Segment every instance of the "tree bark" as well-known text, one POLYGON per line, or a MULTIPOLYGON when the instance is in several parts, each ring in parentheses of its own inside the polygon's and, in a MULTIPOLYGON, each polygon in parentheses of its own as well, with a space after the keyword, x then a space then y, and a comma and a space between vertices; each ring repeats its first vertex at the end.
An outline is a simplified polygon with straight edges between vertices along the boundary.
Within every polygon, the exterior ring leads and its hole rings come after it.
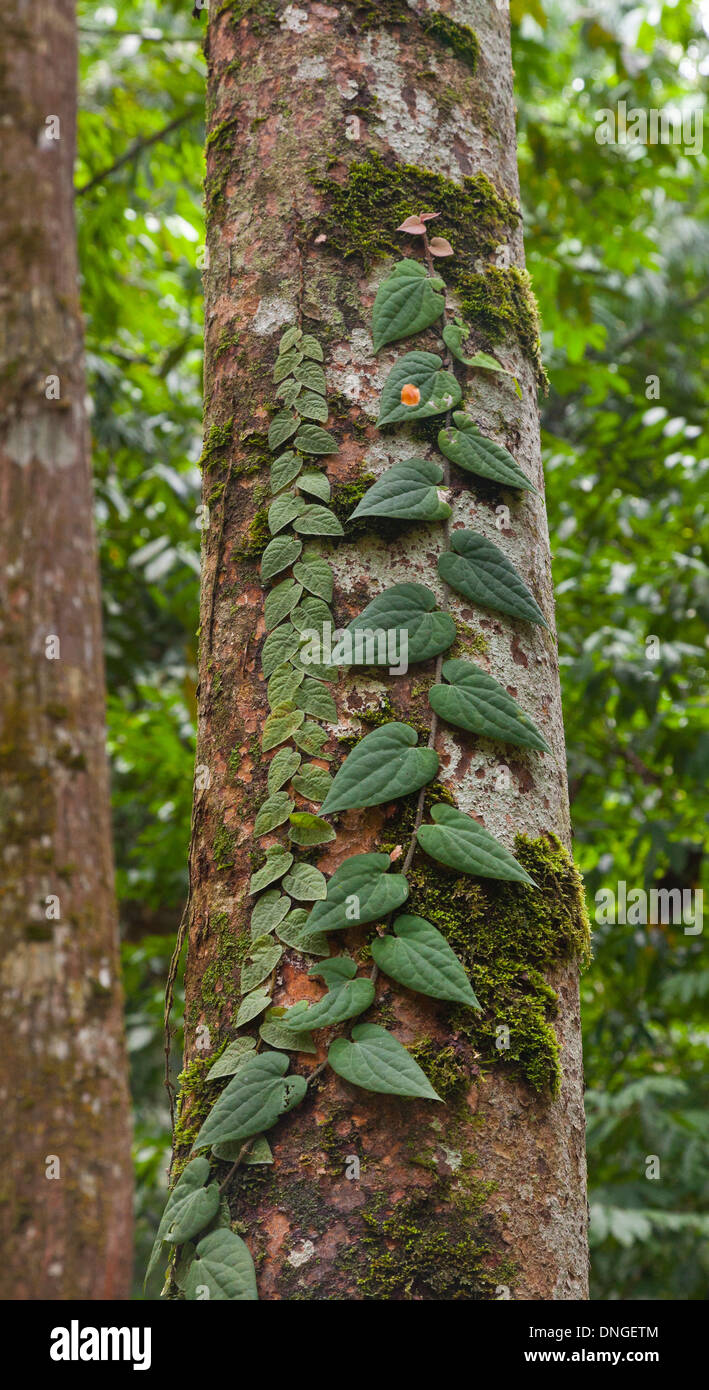
MULTIPOLYGON (((469 407, 484 433, 507 446, 541 493, 517 499, 503 489, 452 473, 453 527, 472 526, 504 549, 553 623, 553 599, 539 439, 537 325, 523 270, 508 11, 505 1, 459 0, 437 10, 423 3, 321 4, 213 4, 209 29, 204 500, 211 512, 203 552, 198 778, 193 827, 186 997, 186 1062, 176 1147, 180 1154, 217 1093, 204 1078, 205 1055, 235 1033, 240 965, 248 948, 248 877, 279 833, 255 839, 253 815, 267 793, 258 737, 268 710, 258 654, 265 634, 259 569, 269 457, 263 441, 274 399, 270 377, 283 328, 296 322, 322 340, 338 453, 326 462, 342 517, 387 464, 435 449, 400 432, 383 437, 374 427, 382 383, 400 352, 429 343, 396 343, 375 357, 370 333, 372 299, 394 253, 416 255, 421 249, 394 231, 404 216, 424 210, 441 212, 433 228, 452 241, 456 257, 442 266, 477 348, 496 351, 521 382, 521 400, 506 376, 479 372, 470 378, 469 407)), ((262 1299, 584 1299, 587 1295, 586 1210, 578 971, 588 926, 572 861, 556 642, 544 629, 473 609, 436 578, 441 529, 419 525, 381 532, 359 526, 333 547, 323 546, 336 575, 335 614, 340 628, 389 584, 411 579, 428 585, 458 621, 457 655, 470 654, 512 693, 541 729, 554 751, 542 757, 438 727, 442 782, 458 804, 517 854, 541 888, 534 900, 486 881, 464 880, 415 853, 407 911, 427 917, 446 933, 468 966, 484 1010, 475 1021, 380 978, 371 1020, 385 1023, 414 1053, 446 1100, 445 1106, 366 1093, 323 1071, 302 1105, 272 1131, 274 1166, 237 1171, 230 1186, 231 1206, 256 1258, 262 1299)), ((399 678, 349 671, 336 688, 340 723, 327 746, 337 765, 347 750, 337 739, 367 732, 383 713, 430 729, 431 661, 399 678)), ((415 806, 398 804, 340 815, 337 840, 314 861, 328 875, 350 854, 408 845, 415 806)), ((302 956, 288 949, 276 973, 276 1004, 320 996, 302 956)), ((316 1058, 296 1056, 295 1069, 305 1074, 325 1058, 329 1033, 316 1058)), ((361 954, 367 931, 349 933, 349 946, 361 954)))
POLYGON ((74 5, 68 0, 48 6, 13 0, 4 13, 5 39, 2 81, 5 114, 0 162, 4 231, 0 253, 3 290, 0 431, 0 638, 2 645, 0 808, 3 865, 0 1009, 4 1036, 0 1055, 3 1149, 1 1298, 10 1299, 101 1299, 129 1296, 131 1270, 131 1209, 130 1116, 119 969, 105 739, 99 579, 94 524, 73 208, 77 62, 74 5))

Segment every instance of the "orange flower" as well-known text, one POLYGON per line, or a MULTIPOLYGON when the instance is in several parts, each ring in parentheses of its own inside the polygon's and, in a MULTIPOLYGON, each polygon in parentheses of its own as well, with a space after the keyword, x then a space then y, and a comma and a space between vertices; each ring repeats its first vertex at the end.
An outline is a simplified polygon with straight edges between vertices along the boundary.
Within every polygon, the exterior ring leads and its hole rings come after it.
POLYGON ((419 404, 421 397, 420 392, 416 386, 410 383, 404 385, 401 390, 401 400, 402 404, 413 407, 419 404))

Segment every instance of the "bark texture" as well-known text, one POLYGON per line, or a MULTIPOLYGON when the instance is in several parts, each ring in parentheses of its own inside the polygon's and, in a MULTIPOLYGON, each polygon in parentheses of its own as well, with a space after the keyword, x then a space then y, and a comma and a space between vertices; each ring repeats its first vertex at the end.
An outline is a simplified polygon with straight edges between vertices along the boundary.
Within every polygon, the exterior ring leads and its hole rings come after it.
MULTIPOLYGON (((541 492, 522 498, 453 472, 453 527, 472 526, 502 546, 553 623, 553 599, 539 438, 535 312, 523 272, 508 9, 504 2, 324 4, 214 4, 210 15, 207 194, 205 501, 212 517, 204 542, 198 764, 209 773, 196 792, 187 973, 187 1061, 177 1145, 189 1140, 218 1091, 203 1081, 204 1055, 234 1033, 240 965, 248 948, 248 877, 278 833, 254 841, 254 813, 266 795, 267 762, 259 752, 259 733, 268 711, 258 657, 265 633, 258 561, 269 534, 263 522, 270 457, 264 439, 274 398, 270 375, 284 326, 297 322, 322 340, 338 454, 326 460, 336 508, 345 519, 373 476, 398 459, 435 451, 429 442, 375 430, 379 393, 391 365, 408 347, 435 347, 435 334, 373 354, 370 329, 372 299, 393 254, 419 254, 394 228, 410 212, 441 211, 435 230, 451 238, 457 256, 442 267, 479 348, 495 348, 520 377, 522 400, 505 377, 476 373, 469 406, 484 433, 507 445, 541 492)), ((517 698, 553 747, 544 757, 439 728, 442 782, 460 806, 513 848, 542 888, 534 915, 508 890, 459 878, 415 854, 408 909, 439 924, 471 969, 485 1009, 475 1021, 382 979, 370 1020, 385 1023, 415 1054, 448 1102, 441 1106, 366 1094, 325 1071, 302 1104, 272 1132, 275 1166, 235 1174, 231 1204, 257 1257, 261 1298, 581 1299, 587 1296, 584 1131, 577 977, 586 926, 578 884, 567 853, 570 837, 556 642, 541 629, 473 609, 436 579, 441 528, 412 525, 379 533, 359 525, 334 547, 323 546, 336 574, 335 615, 340 628, 390 583, 416 579, 432 588, 460 626, 454 655, 470 654, 517 698), (513 1041, 508 1054, 496 1047, 496 1027, 508 1023, 513 1041)), ((429 728, 432 662, 393 680, 369 672, 343 677, 336 688, 339 723, 328 748, 338 764, 346 750, 336 737, 360 736, 386 715, 429 728)), ((408 843, 414 808, 407 802, 341 815, 337 839, 315 862, 327 874, 352 853, 408 843)), ((302 956, 288 950, 277 973, 276 1004, 321 995, 302 956)), ((326 1055, 326 1041, 315 1058, 297 1056, 295 1067, 305 1073, 326 1055)), ((368 932, 350 933, 349 948, 359 950, 368 932)))
POLYGON ((2 299, 0 341, 0 635, 3 675, 0 691, 0 829, 2 861, 0 971, 2 1145, 0 1298, 8 1299, 102 1299, 128 1296, 131 1266, 131 1207, 130 1120, 118 961, 105 735, 99 580, 95 539, 73 212, 76 87, 75 16, 71 0, 44 5, 12 0, 4 12, 3 115, 0 179, 4 226, 0 252, 2 299))

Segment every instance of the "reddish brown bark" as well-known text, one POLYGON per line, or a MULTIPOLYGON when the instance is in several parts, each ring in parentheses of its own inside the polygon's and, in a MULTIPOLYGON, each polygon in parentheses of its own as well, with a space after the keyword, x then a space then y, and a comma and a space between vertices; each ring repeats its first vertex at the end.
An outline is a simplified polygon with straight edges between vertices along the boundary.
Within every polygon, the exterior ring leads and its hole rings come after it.
MULTIPOLYGON (((484 173, 501 196, 518 196, 508 21, 504 6, 469 0, 443 7, 448 16, 475 29, 481 48, 477 68, 424 26, 433 7, 411 3, 406 22, 388 22, 397 7, 313 4, 224 8, 210 22, 206 396, 205 500, 212 514, 204 551, 198 764, 209 771, 196 792, 187 981, 187 1060, 197 1059, 234 1033, 240 963, 248 946, 248 877, 260 857, 253 832, 255 812, 264 798, 267 766, 257 742, 268 710, 258 656, 264 635, 256 512, 267 500, 268 452, 262 443, 274 397, 270 375, 283 327, 298 320, 322 340, 339 452, 328 460, 328 476, 337 489, 414 452, 409 438, 382 438, 374 427, 381 384, 402 345, 374 357, 369 330, 371 306, 383 265, 341 255, 348 231, 356 247, 359 231, 332 223, 323 175, 346 187, 355 162, 381 155, 392 174, 406 162, 463 186, 465 177, 484 173)), ((302 1106, 273 1130, 274 1168, 235 1176, 231 1204, 256 1255, 261 1298, 584 1298, 586 1294, 585 1198, 577 966, 562 951, 545 973, 559 994, 557 1023, 565 1076, 559 1099, 535 1092, 521 1075, 480 1050, 437 1003, 380 980, 372 1021, 385 1022, 406 1045, 427 1040, 431 1062, 450 1055, 455 1063, 455 1096, 445 1107, 372 1095, 347 1085, 326 1069, 302 1106), (359 1179, 346 1175, 350 1154, 362 1160, 359 1179)), ((511 755, 441 731, 437 737, 444 782, 459 803, 511 848, 517 831, 538 838, 551 831, 570 843, 556 645, 542 630, 474 612, 435 580, 441 533, 418 526, 391 540, 369 533, 346 539, 329 554, 336 576, 335 615, 341 627, 388 583, 414 578, 434 588, 462 625, 458 655, 485 649, 485 664, 532 715, 554 747, 553 759, 511 755), (504 760, 513 775, 510 797, 496 795, 496 771, 504 760)), ((496 523, 499 493, 456 486, 453 525, 473 524, 502 543, 550 617, 553 612, 548 535, 543 500, 525 501, 501 532, 496 523)), ((513 328, 502 346, 524 389, 522 402, 496 377, 476 382, 475 417, 508 447, 542 491, 535 368, 513 328)), ((399 680, 343 677, 337 690, 341 734, 366 733, 363 716, 391 700, 391 717, 431 722, 425 692, 434 671, 431 663, 399 680)), ((394 804, 340 816, 337 841, 316 861, 326 874, 351 855, 406 837, 394 804)), ((302 957, 288 950, 277 973, 276 1003, 321 995, 302 957)), ((484 208, 454 248, 472 274, 498 265, 485 239, 484 208)), ((196 1120, 216 1093, 191 1076, 183 1098, 182 1125, 196 1120)), ((440 883, 418 853, 411 874, 444 903, 459 890, 451 878, 440 883)), ((524 266, 520 220, 511 213, 500 236, 515 266, 524 266)), ((353 931, 347 944, 358 951, 367 933, 353 931)), ((327 747, 338 763, 344 752, 334 736, 327 747)), ((295 1067, 305 1073, 316 1061, 299 1055, 295 1067)), ((431 203, 422 191, 405 211, 431 203)), ((325 1056, 330 1035, 321 1039, 317 1062, 325 1056)))
POLYGON ((4 12, 3 137, 0 153, 0 189, 4 220, 0 262, 3 290, 0 353, 0 627, 3 673, 0 691, 0 824, 2 847, 0 1002, 0 1096, 2 1101, 1 1296, 6 1299, 126 1298, 131 1272, 131 1209, 130 1120, 118 961, 105 733, 100 608, 74 229, 73 189, 76 107, 76 47, 74 5, 68 0, 49 5, 12 0, 4 12))

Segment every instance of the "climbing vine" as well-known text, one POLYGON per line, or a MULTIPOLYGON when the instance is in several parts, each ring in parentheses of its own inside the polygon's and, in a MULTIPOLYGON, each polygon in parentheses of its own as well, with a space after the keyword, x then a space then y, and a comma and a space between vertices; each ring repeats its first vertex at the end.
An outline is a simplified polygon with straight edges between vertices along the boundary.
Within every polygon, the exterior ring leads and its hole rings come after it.
MULTIPOLYGON (((537 887, 521 863, 479 823, 446 800, 433 801, 426 821, 427 792, 439 771, 436 743, 439 721, 474 734, 548 754, 547 741, 500 683, 470 660, 444 659, 457 636, 455 623, 425 584, 395 583, 372 600, 332 645, 333 574, 323 548, 344 531, 329 505, 332 490, 321 461, 338 449, 329 430, 323 350, 317 339, 295 324, 282 335, 273 375, 277 408, 267 434, 272 456, 267 544, 261 560, 266 636, 260 657, 270 710, 262 730, 262 750, 270 756, 266 799, 256 813, 254 834, 271 840, 248 886, 252 902, 249 951, 242 966, 237 1035, 216 1058, 206 1076, 228 1081, 195 1135, 191 1158, 168 1197, 146 1277, 146 1290, 154 1293, 167 1264, 170 1296, 253 1301, 258 1297, 253 1261, 247 1243, 231 1229, 225 1192, 238 1166, 273 1162, 267 1134, 304 1096, 326 1067, 363 1090, 437 1102, 442 1100, 412 1054, 384 1026, 366 1021, 380 972, 408 989, 473 1010, 480 1009, 467 972, 443 934, 428 920, 402 911, 410 892, 408 876, 416 849, 457 873, 537 887), (333 777, 324 748, 338 712, 331 691, 342 665, 383 665, 395 671, 435 658, 429 735, 424 743, 411 725, 391 719, 359 739, 333 777), (408 844, 391 853, 351 854, 327 880, 307 855, 337 838, 332 820, 345 811, 380 805, 415 793, 419 799, 408 844), (280 1009, 273 1004, 275 974, 286 947, 313 959, 308 975, 325 983, 322 998, 280 1009), (331 935, 362 924, 377 924, 371 950, 374 966, 366 976, 346 950, 331 956, 331 935), (316 1054, 313 1033, 335 1028, 326 1059, 306 1078, 290 1071, 289 1052, 316 1054), (206 1151, 231 1167, 221 1184, 213 1181, 206 1151)), ((446 308, 446 287, 436 265, 455 253, 447 238, 428 234, 436 213, 408 216, 397 230, 410 236, 423 254, 399 260, 379 287, 371 313, 374 350, 438 326, 442 351, 408 350, 393 366, 382 389, 379 428, 439 417, 440 462, 413 456, 388 468, 363 495, 350 520, 378 517, 439 524, 444 538, 437 569, 442 580, 471 603, 546 628, 547 620, 521 577, 495 544, 474 530, 450 529, 450 470, 493 480, 522 494, 535 488, 506 449, 486 438, 463 406, 468 370, 508 371, 485 352, 465 357, 466 325, 446 308)))

